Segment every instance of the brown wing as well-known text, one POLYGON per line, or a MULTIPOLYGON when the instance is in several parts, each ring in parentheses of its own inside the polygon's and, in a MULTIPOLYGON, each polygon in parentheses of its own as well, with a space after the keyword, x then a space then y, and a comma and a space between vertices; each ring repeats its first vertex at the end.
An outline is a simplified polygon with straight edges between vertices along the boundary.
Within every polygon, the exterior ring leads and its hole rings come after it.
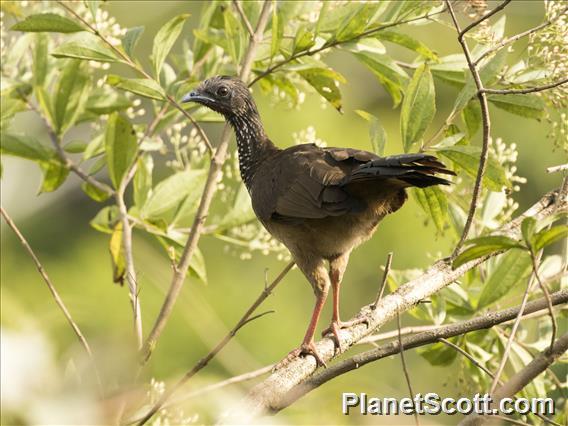
POLYGON ((331 216, 339 216, 350 212, 362 210, 363 206, 361 201, 344 190, 341 185, 357 166, 379 157, 367 152, 352 149, 332 148, 323 149, 311 144, 292 147, 279 153, 273 164, 278 164, 278 170, 266 171, 276 178, 273 180, 279 184, 272 186, 271 194, 267 193, 261 198, 273 200, 267 205, 254 207, 261 216, 276 218, 276 219, 291 218, 316 219, 331 216))

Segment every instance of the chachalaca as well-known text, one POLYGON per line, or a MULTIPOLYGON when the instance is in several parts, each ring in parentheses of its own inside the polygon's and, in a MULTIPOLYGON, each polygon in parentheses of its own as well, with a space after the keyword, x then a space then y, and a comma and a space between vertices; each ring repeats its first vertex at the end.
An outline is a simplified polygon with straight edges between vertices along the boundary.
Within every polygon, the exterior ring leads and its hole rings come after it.
POLYGON ((296 264, 309 281, 315 293, 316 301, 312 316, 302 344, 284 359, 284 363, 301 354, 312 354, 320 365, 324 363, 314 346, 314 333, 330 287, 333 291, 333 312, 331 324, 321 335, 329 334, 339 347, 339 329, 365 321, 363 319, 347 322, 340 321, 339 306, 340 285, 352 250, 372 236, 380 220, 401 207, 407 198, 405 187, 424 187, 450 182, 435 175, 439 173, 453 175, 436 157, 420 153, 381 157, 369 152, 350 148, 321 148, 313 144, 302 144, 283 149, 276 147, 265 133, 256 105, 248 88, 240 79, 226 76, 217 76, 206 80, 183 98, 182 102, 197 102, 223 115, 236 134, 241 176, 250 194, 254 211, 265 228, 288 248, 296 264))

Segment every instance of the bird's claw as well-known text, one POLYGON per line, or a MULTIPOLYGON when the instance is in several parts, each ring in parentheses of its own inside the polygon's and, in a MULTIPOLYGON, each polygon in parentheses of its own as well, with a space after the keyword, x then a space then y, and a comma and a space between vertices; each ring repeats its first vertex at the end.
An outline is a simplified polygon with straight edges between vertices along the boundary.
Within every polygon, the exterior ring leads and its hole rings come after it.
POLYGON ((314 343, 312 342, 308 344, 304 343, 299 347, 293 350, 288 353, 288 355, 279 362, 273 367, 272 372, 280 369, 286 366, 299 356, 303 356, 310 355, 314 357, 316 361, 316 365, 319 367, 320 366, 327 368, 327 364, 325 362, 318 353, 314 343))
POLYGON ((347 321, 332 321, 329 327, 328 327, 322 331, 322 337, 330 337, 341 354, 342 348, 341 349, 340 329, 348 328, 355 325, 364 323, 368 328, 370 324, 368 317, 360 317, 353 320, 347 321))

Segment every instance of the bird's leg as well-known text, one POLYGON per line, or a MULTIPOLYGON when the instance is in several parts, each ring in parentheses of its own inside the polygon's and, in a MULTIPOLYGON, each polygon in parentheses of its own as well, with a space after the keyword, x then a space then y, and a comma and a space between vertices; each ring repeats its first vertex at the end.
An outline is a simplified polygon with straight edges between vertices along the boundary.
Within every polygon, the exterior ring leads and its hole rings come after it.
POLYGON ((300 268, 310 280, 314 289, 316 300, 311 319, 300 347, 293 350, 281 361, 274 367, 274 371, 286 365, 291 361, 301 355, 312 355, 315 359, 318 366, 326 366, 324 361, 317 351, 315 346, 314 337, 315 332, 321 313, 326 301, 329 289, 329 276, 321 263, 309 271, 311 272, 308 274, 305 267, 304 269, 300 263, 300 268))
POLYGON ((368 323, 367 318, 358 318, 347 322, 341 321, 339 309, 340 289, 343 275, 347 265, 349 257, 349 253, 348 253, 330 261, 330 277, 333 293, 333 303, 332 320, 329 327, 322 331, 322 336, 330 335, 339 351, 341 352, 340 331, 343 328, 347 328, 354 325, 362 323, 368 323))

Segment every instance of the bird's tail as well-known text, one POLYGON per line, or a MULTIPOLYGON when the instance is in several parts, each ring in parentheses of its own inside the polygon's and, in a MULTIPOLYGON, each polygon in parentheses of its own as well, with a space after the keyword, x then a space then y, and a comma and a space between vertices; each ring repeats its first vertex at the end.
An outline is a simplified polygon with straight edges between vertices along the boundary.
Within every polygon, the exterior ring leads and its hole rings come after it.
POLYGON ((450 184, 451 182, 435 175, 437 174, 456 175, 453 171, 446 169, 446 166, 434 156, 423 154, 405 154, 401 155, 391 156, 372 160, 360 166, 353 171, 344 184, 353 183, 359 181, 382 179, 396 179, 405 183, 409 186, 424 188, 429 186, 441 184, 446 185, 450 184))

